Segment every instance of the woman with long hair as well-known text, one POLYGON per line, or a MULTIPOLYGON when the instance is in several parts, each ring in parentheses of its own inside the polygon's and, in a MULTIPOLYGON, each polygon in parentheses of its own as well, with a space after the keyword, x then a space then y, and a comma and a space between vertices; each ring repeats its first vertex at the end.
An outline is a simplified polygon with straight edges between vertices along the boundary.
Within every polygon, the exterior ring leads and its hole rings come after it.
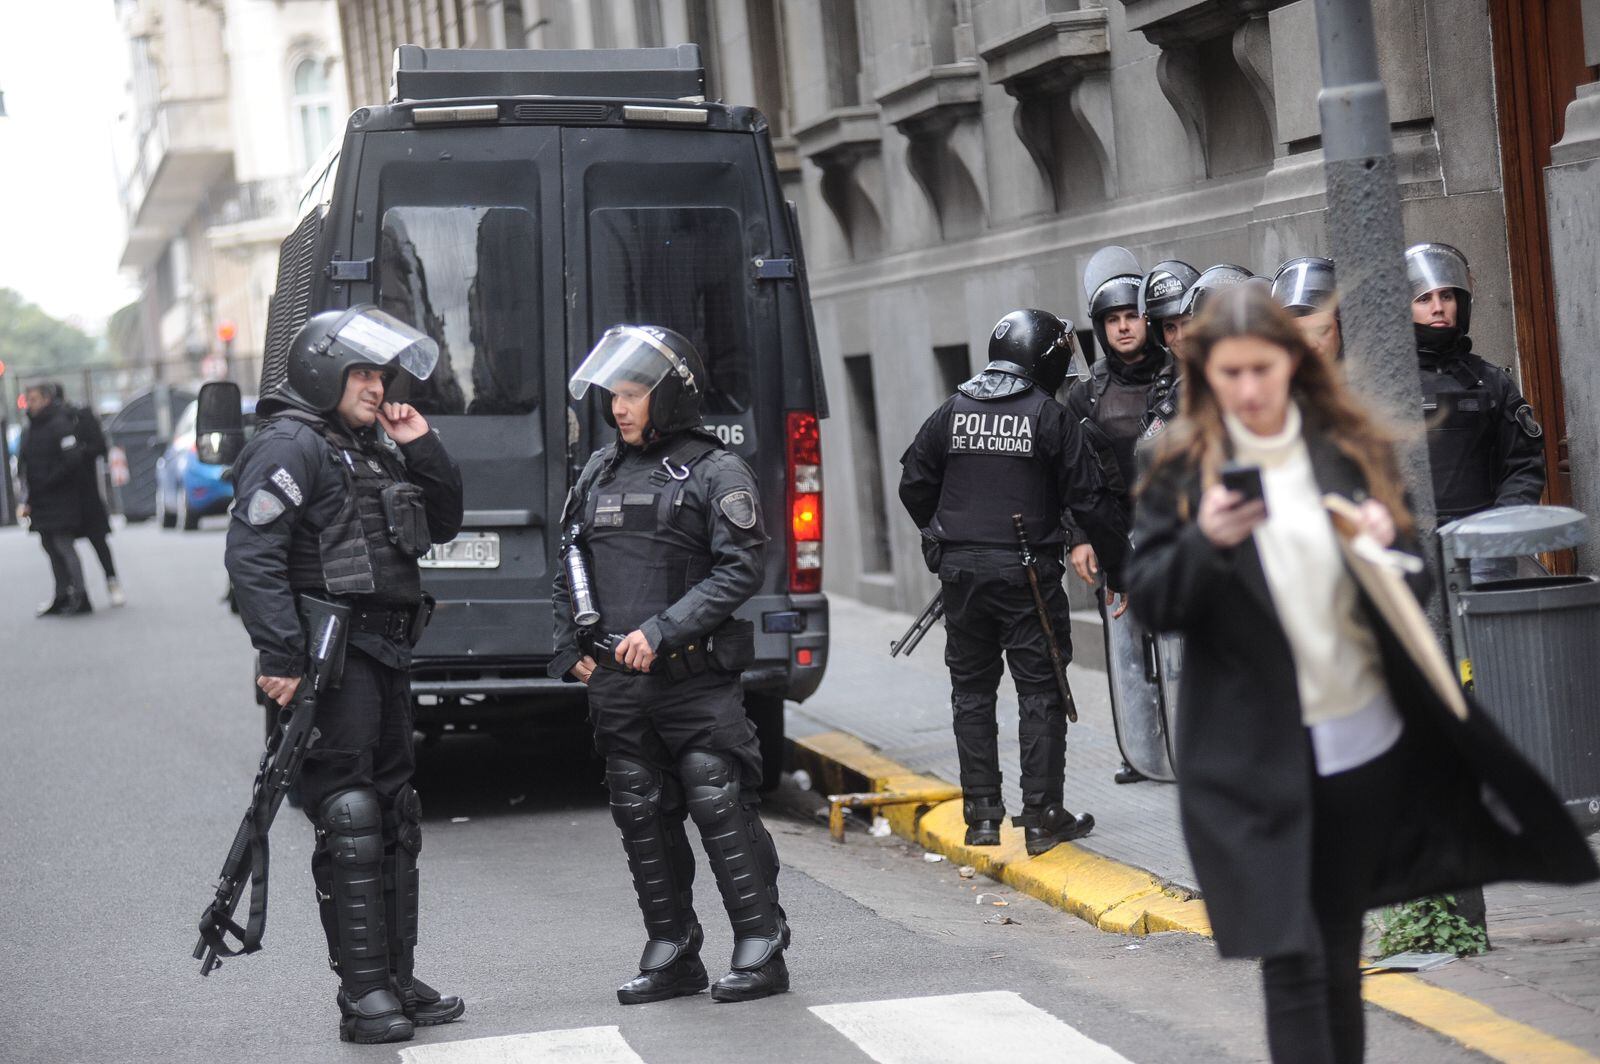
POLYGON ((1456 715, 1374 608, 1346 565, 1322 496, 1338 493, 1359 506, 1361 532, 1384 546, 1415 553, 1414 529, 1392 450, 1395 439, 1347 390, 1336 365, 1310 350, 1294 322, 1266 293, 1242 285, 1218 293, 1184 336, 1183 414, 1166 434, 1139 497, 1128 583, 1133 610, 1152 630, 1181 632, 1185 650, 1175 742, 1184 833, 1222 955, 1261 957, 1272 1060, 1340 1064, 1362 1060, 1364 1031, 1358 971, 1363 913, 1370 907, 1500 879, 1580 882, 1598 874, 1593 857, 1548 786, 1471 704, 1465 720, 1456 715))

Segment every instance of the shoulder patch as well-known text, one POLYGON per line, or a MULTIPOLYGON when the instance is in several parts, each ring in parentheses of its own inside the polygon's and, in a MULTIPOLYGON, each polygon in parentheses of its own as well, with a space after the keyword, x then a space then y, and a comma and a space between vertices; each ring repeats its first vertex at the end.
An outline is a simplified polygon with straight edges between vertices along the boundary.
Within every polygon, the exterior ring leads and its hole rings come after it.
POLYGON ((283 493, 292 504, 298 506, 303 503, 303 494, 299 486, 290 473, 280 465, 271 475, 270 479, 283 493))
POLYGON ((1542 438, 1543 432, 1542 426, 1537 421, 1531 404, 1525 402, 1514 410, 1514 417, 1519 426, 1528 437, 1534 439, 1542 438))
POLYGON ((719 509, 732 524, 743 530, 749 530, 755 526, 757 515, 754 496, 750 490, 738 489, 723 496, 718 502, 719 509))
POLYGON ((283 514, 286 509, 285 503, 272 492, 264 488, 260 488, 249 499, 245 513, 245 519, 250 525, 259 527, 269 524, 283 514))

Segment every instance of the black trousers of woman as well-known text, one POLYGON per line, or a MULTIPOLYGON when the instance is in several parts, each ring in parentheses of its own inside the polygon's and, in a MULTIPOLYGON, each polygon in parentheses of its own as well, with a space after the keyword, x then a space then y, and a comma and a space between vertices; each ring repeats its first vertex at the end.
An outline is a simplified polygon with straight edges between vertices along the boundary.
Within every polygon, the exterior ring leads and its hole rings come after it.
POLYGON ((1387 844, 1386 825, 1402 800, 1406 777, 1407 737, 1403 736, 1389 751, 1364 765, 1330 776, 1317 778, 1313 785, 1313 905, 1321 947, 1317 952, 1263 959, 1262 967, 1269 1047, 1273 1064, 1359 1064, 1364 1055, 1364 1017, 1359 971, 1364 909, 1361 900, 1387 844))

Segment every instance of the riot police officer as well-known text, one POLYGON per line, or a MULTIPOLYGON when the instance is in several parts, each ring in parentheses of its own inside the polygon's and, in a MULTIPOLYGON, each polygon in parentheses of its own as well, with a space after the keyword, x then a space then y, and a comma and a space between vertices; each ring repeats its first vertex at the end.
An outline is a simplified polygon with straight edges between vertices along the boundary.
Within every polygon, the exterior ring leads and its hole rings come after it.
MULTIPOLYGON (((1467 259, 1458 249, 1443 243, 1421 243, 1406 252, 1436 509, 1440 524, 1494 507, 1537 503, 1544 488, 1546 472, 1541 428, 1531 407, 1505 370, 1473 353, 1469 334, 1473 284, 1467 259)), ((1473 559, 1473 582, 1507 578, 1515 574, 1515 559, 1473 559)))
POLYGON ((464 518, 460 471, 421 414, 407 404, 384 402, 398 372, 426 379, 439 357, 434 341, 368 303, 312 316, 295 337, 288 356, 286 388, 263 401, 269 415, 234 464, 235 501, 224 555, 242 620, 258 654, 258 687, 280 706, 291 700, 307 666, 306 636, 297 613, 296 593, 306 592, 346 601, 351 605, 350 636, 341 680, 319 698, 314 722, 320 736, 308 755, 299 781, 302 804, 317 831, 311 866, 332 966, 339 976, 340 1037, 358 1043, 394 1042, 412 1038, 413 1027, 446 1023, 464 1013, 461 999, 440 994, 414 976, 422 810, 410 781, 414 765, 408 676, 412 648, 431 606, 422 591, 417 560, 431 544, 454 538, 464 518))
POLYGON ((624 1005, 696 994, 709 984, 700 953, 704 936, 691 901, 694 863, 685 831, 685 817, 694 819, 736 938, 729 971, 710 990, 714 1001, 748 1001, 788 990, 789 976, 783 954, 791 935, 777 891, 777 852, 757 810, 762 764, 756 734, 744 711, 741 672, 754 659, 753 625, 732 615, 762 586, 766 541, 755 475, 700 422, 708 376, 698 352, 682 334, 652 325, 620 325, 607 330, 571 379, 570 392, 578 400, 593 386, 607 393, 606 415, 620 438, 592 455, 571 491, 562 519, 567 563, 557 574, 554 597, 557 652, 549 673, 586 683, 597 748, 605 759, 611 808, 631 870, 648 937, 636 976, 616 992, 624 1005))
MULTIPOLYGON (((1174 399, 1177 359, 1154 339, 1139 305, 1145 275, 1130 252, 1111 246, 1093 255, 1084 273, 1084 287, 1096 341, 1101 353, 1087 376, 1070 387, 1065 405, 1074 418, 1093 427, 1094 437, 1103 439, 1120 485, 1119 503, 1132 514, 1132 490, 1137 478, 1135 447, 1154 419, 1162 418, 1155 408, 1174 399)), ((1126 599, 1114 606, 1108 590, 1100 606, 1108 640, 1142 644, 1143 632, 1126 612, 1126 599)), ((1068 542, 1072 567, 1082 580, 1092 585, 1099 583, 1098 560, 1088 537, 1071 524, 1068 542)), ((1133 783, 1147 778, 1125 759, 1113 778, 1118 783, 1133 783)), ((1112 677, 1114 709, 1133 709, 1116 703, 1123 692, 1112 677)), ((1112 714, 1126 756, 1121 712, 1112 714)))
POLYGON ((1175 355, 1181 332, 1183 299, 1199 277, 1199 271, 1189 264, 1180 260, 1162 260, 1142 278, 1138 294, 1138 313, 1145 321, 1150 338, 1167 352, 1175 355))
POLYGON ((947 629, 946 662, 951 674, 953 719, 969 845, 998 845, 1005 810, 1000 789, 996 705, 1004 649, 1019 696, 1023 811, 1013 822, 1024 828, 1027 851, 1034 855, 1093 830, 1093 816, 1073 814, 1063 807, 1066 718, 1044 633, 1021 561, 1011 515, 1021 513, 1030 543, 1040 548, 1037 573, 1052 626, 1070 656, 1070 621, 1059 551, 1068 537, 1062 516, 1069 509, 1088 534, 1114 588, 1120 588, 1120 568, 1127 546, 1127 521, 1077 423, 1052 396, 1064 379, 1072 354, 1071 325, 1047 312, 1025 308, 1002 317, 990 337, 988 368, 964 384, 929 417, 902 458, 901 501, 923 534, 930 567, 939 574, 947 629))
POLYGON ((1312 349, 1330 360, 1338 360, 1343 358, 1341 325, 1337 303, 1335 264, 1331 259, 1315 256, 1304 256, 1285 261, 1279 268, 1272 281, 1272 297, 1297 319, 1297 323, 1308 344, 1312 349))

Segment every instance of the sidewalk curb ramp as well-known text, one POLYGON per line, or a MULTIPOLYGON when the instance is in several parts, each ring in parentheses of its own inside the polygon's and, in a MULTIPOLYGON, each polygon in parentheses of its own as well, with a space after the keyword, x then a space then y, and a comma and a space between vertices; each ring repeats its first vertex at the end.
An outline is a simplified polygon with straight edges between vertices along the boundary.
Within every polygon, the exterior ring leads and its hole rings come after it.
MULTIPOLYGON (((880 811, 896 835, 1074 915, 1104 931, 1135 935, 1175 931, 1211 937, 1211 927, 1202 899, 1165 885, 1151 874, 1067 842, 1038 857, 1027 857, 1021 830, 1005 822, 998 847, 967 847, 960 801, 929 801, 885 805, 880 811)), ((1362 979, 1365 1000, 1505 1064, 1600 1064, 1600 1057, 1511 1019, 1474 1000, 1406 974, 1383 974, 1362 979)), ((816 790, 823 793, 895 791, 904 794, 948 792, 949 783, 911 770, 885 757, 854 735, 837 731, 791 740, 791 766, 809 772, 816 790)))

